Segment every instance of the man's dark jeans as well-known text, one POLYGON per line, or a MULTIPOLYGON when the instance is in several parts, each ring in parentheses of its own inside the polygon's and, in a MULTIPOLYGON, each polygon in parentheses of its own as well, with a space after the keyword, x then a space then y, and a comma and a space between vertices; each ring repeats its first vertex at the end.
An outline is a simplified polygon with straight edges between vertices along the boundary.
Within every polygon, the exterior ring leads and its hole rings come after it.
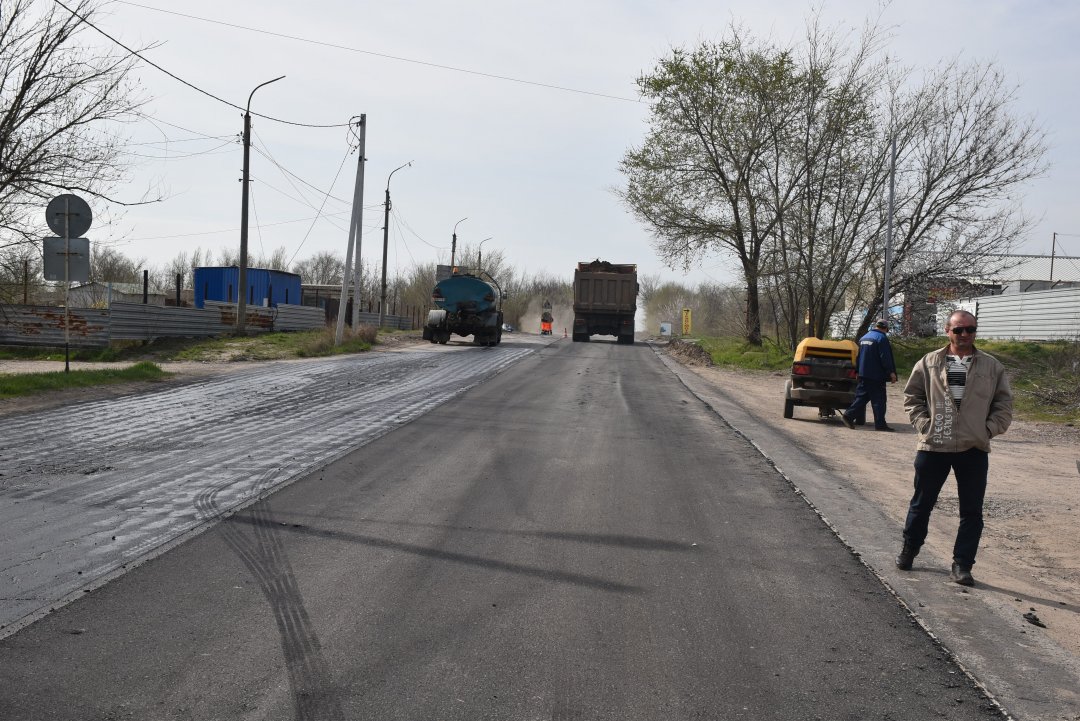
POLYGON ((865 418, 865 413, 867 402, 872 406, 876 429, 886 427, 886 380, 860 378, 857 385, 854 400, 844 414, 854 420, 865 418))
POLYGON ((961 452, 944 452, 918 451, 915 458, 914 494, 910 502, 904 530, 904 542, 919 550, 927 535, 930 516, 951 468, 954 472, 957 483, 960 522, 953 551, 953 562, 967 568, 973 567, 984 524, 982 510, 987 481, 988 453, 974 448, 961 452))

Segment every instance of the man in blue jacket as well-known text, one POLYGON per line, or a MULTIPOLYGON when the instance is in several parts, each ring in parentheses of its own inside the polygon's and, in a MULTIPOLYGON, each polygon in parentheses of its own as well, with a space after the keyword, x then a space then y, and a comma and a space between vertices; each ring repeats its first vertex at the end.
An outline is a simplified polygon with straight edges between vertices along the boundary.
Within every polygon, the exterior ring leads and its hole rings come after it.
POLYGON ((860 339, 858 358, 858 381, 855 397, 850 407, 841 414, 841 419, 848 428, 855 429, 855 418, 864 417, 867 403, 871 405, 875 422, 875 430, 884 431, 894 431, 886 422, 886 382, 896 382, 897 378, 895 364, 890 344, 887 336, 888 324, 885 320, 879 320, 869 332, 860 339))

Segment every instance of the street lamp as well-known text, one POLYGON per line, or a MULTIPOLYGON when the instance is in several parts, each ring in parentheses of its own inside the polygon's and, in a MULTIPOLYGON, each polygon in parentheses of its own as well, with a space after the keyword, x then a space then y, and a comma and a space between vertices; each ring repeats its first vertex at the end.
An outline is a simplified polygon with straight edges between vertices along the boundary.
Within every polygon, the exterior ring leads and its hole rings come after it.
POLYGON ((452 239, 451 271, 453 274, 455 266, 457 235, 456 233, 457 227, 460 223, 468 219, 467 217, 462 219, 455 223, 452 239))
POLYGON ((245 326, 247 285, 248 237, 249 174, 250 148, 250 104, 255 91, 264 86, 285 78, 281 76, 255 87, 249 96, 244 116, 243 141, 242 213, 241 218, 240 261, 238 284, 238 302, 236 328, 238 334, 243 333, 245 326))
POLYGON ((388 229, 389 211, 391 206, 390 199, 390 181, 394 173, 406 167, 410 167, 413 161, 409 162, 395 169, 389 174, 385 193, 384 216, 384 231, 381 281, 381 299, 379 315, 379 328, 383 328, 385 317, 385 311, 387 295, 387 275, 388 229))
POLYGON ((477 266, 477 273, 481 272, 482 266, 482 261, 481 263, 482 255, 482 246, 487 240, 491 240, 492 238, 491 236, 480 241, 478 249, 477 266))

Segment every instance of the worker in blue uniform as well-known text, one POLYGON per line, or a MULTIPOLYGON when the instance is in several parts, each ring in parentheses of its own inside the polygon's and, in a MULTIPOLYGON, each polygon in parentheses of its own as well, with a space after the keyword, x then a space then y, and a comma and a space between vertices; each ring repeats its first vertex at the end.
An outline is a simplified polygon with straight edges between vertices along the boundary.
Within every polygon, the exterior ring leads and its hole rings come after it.
POLYGON ((867 403, 871 405, 875 422, 875 431, 894 431, 886 422, 886 382, 897 382, 896 368, 890 343, 887 335, 889 328, 887 321, 880 319, 871 330, 860 339, 858 357, 858 380, 855 397, 850 407, 841 414, 841 419, 848 428, 854 429, 856 419, 864 417, 867 403))

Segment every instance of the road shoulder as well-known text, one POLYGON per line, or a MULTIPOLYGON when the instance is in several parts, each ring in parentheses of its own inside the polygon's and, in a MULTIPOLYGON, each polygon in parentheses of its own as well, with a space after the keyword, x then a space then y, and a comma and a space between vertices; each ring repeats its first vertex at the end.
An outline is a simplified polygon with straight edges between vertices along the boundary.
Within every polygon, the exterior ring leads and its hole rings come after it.
MULTIPOLYGON (((740 372, 682 365, 654 346, 663 360, 685 386, 756 447, 824 519, 834 532, 878 577, 911 612, 913 620, 934 636, 1007 712, 1021 719, 1080 720, 1080 657, 1053 637, 1068 638, 1080 612, 1074 587, 1061 582, 1040 588, 993 570, 994 561, 1001 553, 995 539, 990 540, 992 553, 980 554, 987 568, 978 565, 980 584, 969 591, 949 582, 945 540, 956 521, 939 512, 939 529, 919 558, 913 573, 899 572, 894 565, 906 497, 910 492, 910 464, 914 451, 914 434, 902 424, 899 399, 890 398, 890 422, 902 431, 895 434, 877 434, 867 428, 852 432, 835 423, 817 421, 814 409, 800 409, 806 420, 782 421, 783 378, 759 374, 753 384, 740 372), (887 468, 888 493, 877 492, 865 482, 865 468, 887 468), (1056 633, 1051 634, 1022 620, 1029 607, 1040 609, 1056 633), (807 431, 817 440, 818 455, 804 450, 807 431), (896 446, 886 455, 880 446, 887 443, 896 446), (858 458, 871 458, 871 462, 851 463, 858 458), (789 432, 794 423, 801 433, 789 432)), ((991 464, 992 486, 998 477, 1012 477, 1001 466, 1024 461, 1007 453, 994 453, 991 464)))

